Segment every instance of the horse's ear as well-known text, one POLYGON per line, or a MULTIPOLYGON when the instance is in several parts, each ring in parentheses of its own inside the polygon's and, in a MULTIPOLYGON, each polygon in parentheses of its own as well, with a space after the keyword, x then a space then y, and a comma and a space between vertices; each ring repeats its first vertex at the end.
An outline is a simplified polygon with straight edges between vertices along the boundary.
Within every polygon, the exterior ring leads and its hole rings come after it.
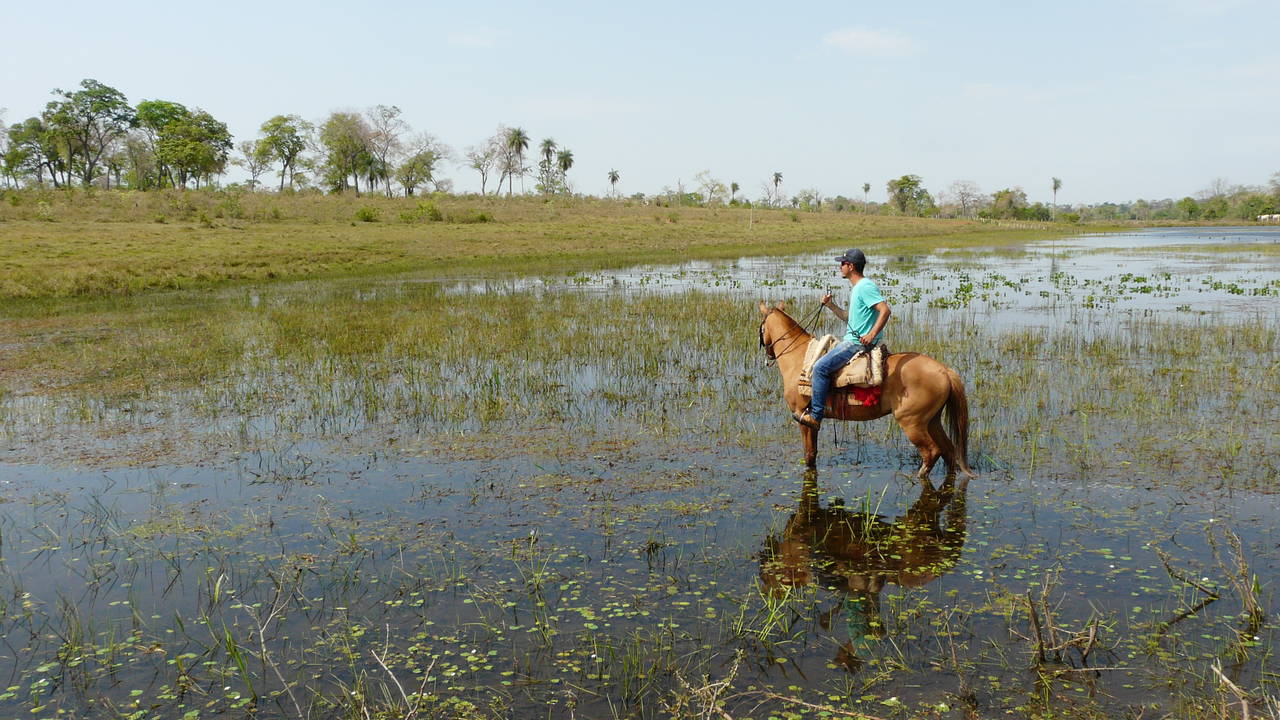
POLYGON ((783 310, 785 306, 785 302, 783 301, 778 301, 776 304, 776 309, 779 310, 783 310))
POLYGON ((766 302, 762 301, 759 304, 759 309, 762 315, 767 315, 770 311, 770 310, 766 302))

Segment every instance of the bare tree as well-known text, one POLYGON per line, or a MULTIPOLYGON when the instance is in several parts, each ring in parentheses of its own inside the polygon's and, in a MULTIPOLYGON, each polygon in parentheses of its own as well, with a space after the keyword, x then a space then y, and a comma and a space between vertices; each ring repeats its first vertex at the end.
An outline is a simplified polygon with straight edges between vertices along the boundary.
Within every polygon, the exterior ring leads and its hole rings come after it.
POLYGON ((428 133, 420 133, 406 145, 405 159, 396 171, 396 178, 404 189, 406 196, 412 196, 417 188, 430 182, 438 191, 447 180, 439 176, 438 170, 440 163, 453 157, 453 150, 428 133))
MULTIPOLYGON (((401 117, 402 111, 396 106, 376 105, 365 112, 369 123, 368 145, 370 153, 380 168, 388 170, 394 165, 402 149, 401 137, 410 127, 401 117)), ((389 172, 383 172, 387 196, 392 197, 392 185, 389 172)))
POLYGON ((966 217, 972 217, 976 212, 983 197, 981 189, 975 182, 968 180, 957 180, 950 185, 947 192, 960 207, 962 215, 966 217))
POLYGON ((703 196, 704 203, 708 205, 717 205, 724 202, 724 195, 727 188, 723 182, 712 177, 709 170, 705 170, 700 172, 695 176, 695 180, 703 196))
POLYGON ((1208 200, 1217 197, 1227 197, 1234 193, 1236 189, 1226 178, 1219 177, 1214 179, 1207 188, 1198 193, 1201 200, 1208 200))
POLYGON ((238 145, 240 156, 233 161, 245 169, 250 175, 250 185, 251 189, 257 189, 259 177, 268 170, 274 161, 269 145, 265 140, 243 140, 238 145))
MULTIPOLYGON (((487 181, 493 172, 503 170, 503 163, 505 156, 505 146, 504 141, 506 129, 500 125, 496 133, 481 143, 468 149, 465 156, 468 166, 480 173, 481 179, 481 195, 486 194, 487 181)), ((495 192, 499 191, 505 174, 499 176, 498 187, 495 192)))

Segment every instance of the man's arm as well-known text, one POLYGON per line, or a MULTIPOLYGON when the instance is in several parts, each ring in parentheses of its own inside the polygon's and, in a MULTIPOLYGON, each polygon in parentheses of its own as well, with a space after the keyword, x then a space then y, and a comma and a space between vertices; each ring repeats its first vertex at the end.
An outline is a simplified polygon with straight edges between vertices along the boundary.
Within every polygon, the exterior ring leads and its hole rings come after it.
POLYGON ((842 321, 848 323, 848 316, 847 311, 834 302, 831 293, 826 293, 823 297, 821 303, 829 309, 842 321))
POLYGON ((883 300, 872 307, 877 311, 878 315, 877 319, 873 326, 867 335, 862 336, 860 339, 864 344, 868 344, 872 340, 878 336, 886 324, 891 314, 890 308, 887 302, 883 300))

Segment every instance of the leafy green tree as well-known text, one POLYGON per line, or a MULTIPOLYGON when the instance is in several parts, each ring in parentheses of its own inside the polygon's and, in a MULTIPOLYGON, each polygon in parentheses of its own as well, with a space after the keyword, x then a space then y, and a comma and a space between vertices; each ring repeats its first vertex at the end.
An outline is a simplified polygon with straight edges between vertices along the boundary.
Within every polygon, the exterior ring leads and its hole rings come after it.
POLYGON ((325 182, 331 191, 340 192, 352 187, 358 197, 360 192, 360 178, 368 170, 370 163, 369 140, 369 128, 360 115, 348 112, 333 112, 320 128, 319 139, 324 156, 325 182))
POLYGON ((987 216, 997 218, 1014 218, 1019 211, 1028 207, 1028 201, 1025 191, 1020 188, 1005 188, 992 194, 992 203, 987 216))
POLYGON ((1194 220, 1199 217, 1201 210, 1199 203, 1194 199, 1188 196, 1180 200, 1175 204, 1181 220, 1194 220))
POLYGON ((231 136, 226 125, 202 110, 196 110, 187 118, 174 120, 163 127, 159 134, 156 153, 158 159, 175 172, 177 181, 176 186, 185 188, 190 180, 194 180, 197 188, 202 178, 207 181, 225 169, 232 146, 231 136))
POLYGON ((69 171, 66 161, 66 155, 60 149, 61 145, 59 135, 49 129, 42 118, 32 117, 20 123, 10 126, 8 133, 9 145, 6 151, 6 172, 12 173, 14 178, 30 175, 34 176, 38 185, 44 186, 44 175, 46 170, 56 188, 69 179, 69 171))
POLYGON ((1206 202, 1202 204, 1202 217, 1205 219, 1219 219, 1227 216, 1230 209, 1229 204, 1225 197, 1220 195, 1209 198, 1206 202))
POLYGON ((307 146, 307 140, 313 129, 311 125, 297 115, 276 115, 262 124, 260 131, 263 135, 260 141, 270 157, 281 164, 279 190, 283 193, 286 176, 291 189, 294 184, 294 177, 299 165, 300 156, 307 146))
POLYGON ((181 103, 159 100, 142 100, 136 107, 137 126, 140 128, 151 153, 156 156, 156 162, 146 164, 155 173, 140 174, 138 162, 134 162, 134 184, 140 189, 148 189, 152 187, 168 185, 177 186, 177 179, 171 169, 159 156, 158 150, 161 133, 168 127, 175 123, 189 121, 192 115, 191 111, 181 103))
POLYGON ((54 90, 54 94, 63 98, 46 104, 44 121, 59 137, 65 148, 68 166, 79 174, 83 185, 88 186, 96 176, 100 160, 115 141, 123 137, 137 122, 134 111, 120 91, 91 79, 81 80, 79 91, 54 90))
POLYGON ((1235 215, 1243 219, 1253 221, 1260 215, 1274 214, 1280 211, 1280 200, 1268 193, 1256 192, 1251 192, 1240 197, 1237 203, 1235 215))
POLYGON ((396 180, 404 187, 407 196, 413 196, 416 189, 434 180, 434 176, 437 164, 440 159, 433 150, 422 150, 408 157, 398 168, 396 172, 396 180))
POLYGON ((909 174, 887 182, 886 187, 890 200, 900 213, 904 214, 925 215, 933 206, 932 197, 922 185, 922 179, 919 175, 909 174))
POLYGON ((735 181, 731 181, 730 186, 730 204, 732 205, 736 200, 736 194, 740 189, 739 184, 735 181))

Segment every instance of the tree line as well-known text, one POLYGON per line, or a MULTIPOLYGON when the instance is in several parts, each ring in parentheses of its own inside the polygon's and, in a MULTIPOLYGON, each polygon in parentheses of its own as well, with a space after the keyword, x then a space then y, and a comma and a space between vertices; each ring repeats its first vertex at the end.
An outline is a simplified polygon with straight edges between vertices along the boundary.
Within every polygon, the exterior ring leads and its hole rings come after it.
MULTIPOLYGON (((459 154, 427 132, 414 133, 398 106, 378 105, 363 111, 335 111, 317 123, 293 114, 272 116, 260 125, 257 137, 235 144, 227 126, 206 111, 167 100, 143 100, 132 106, 120 90, 87 78, 74 90, 53 90, 54 97, 39 114, 6 127, 0 115, 0 174, 6 187, 94 185, 142 190, 215 186, 231 165, 244 168, 250 189, 268 186, 260 180, 271 172, 279 179, 272 184, 277 191, 316 188, 331 192, 381 192, 413 196, 417 191, 452 192, 453 186, 442 170, 450 162, 477 172, 482 193, 513 193, 518 180, 524 193, 531 178, 534 192, 548 195, 574 193, 568 174, 576 160, 573 151, 546 137, 532 151, 533 139, 523 128, 499 125, 492 135, 459 154)), ((1055 176, 1046 186, 1053 200, 1031 202, 1022 187, 1007 187, 988 193, 970 180, 958 180, 934 196, 919 175, 909 173, 885 182, 886 202, 870 201, 871 182, 861 183, 861 197, 827 196, 812 187, 786 195, 782 171, 775 171, 760 183, 760 196, 754 201, 747 198, 738 182, 716 179, 709 170, 698 173, 689 187, 682 180, 654 195, 633 194, 632 199, 664 205, 711 205, 787 207, 808 211, 840 211, 937 217, 1075 221, 1249 219, 1280 212, 1280 172, 1272 176, 1269 187, 1233 186, 1220 179, 1193 198, 1059 206, 1056 198, 1064 182, 1055 176)), ((609 195, 617 198, 618 169, 608 171, 609 195)))

